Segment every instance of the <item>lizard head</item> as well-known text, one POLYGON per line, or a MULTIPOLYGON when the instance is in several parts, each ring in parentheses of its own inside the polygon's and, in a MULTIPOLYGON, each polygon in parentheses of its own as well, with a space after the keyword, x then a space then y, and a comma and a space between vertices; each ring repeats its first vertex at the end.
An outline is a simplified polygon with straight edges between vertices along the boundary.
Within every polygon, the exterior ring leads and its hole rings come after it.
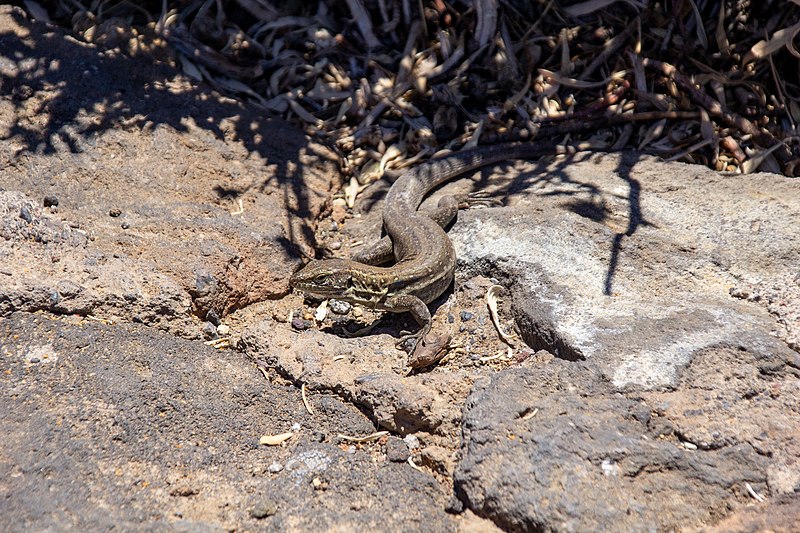
POLYGON ((291 276, 289 283, 294 288, 316 297, 325 299, 330 298, 346 298, 352 287, 351 261, 339 259, 313 260, 302 269, 291 276))

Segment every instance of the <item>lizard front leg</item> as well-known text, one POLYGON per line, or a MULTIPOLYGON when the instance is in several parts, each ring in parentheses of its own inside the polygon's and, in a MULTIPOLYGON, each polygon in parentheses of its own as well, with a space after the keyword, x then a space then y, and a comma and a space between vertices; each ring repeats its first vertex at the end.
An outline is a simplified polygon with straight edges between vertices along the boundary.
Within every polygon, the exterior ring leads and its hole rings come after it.
POLYGON ((420 329, 415 333, 403 336, 398 342, 398 346, 409 339, 415 339, 414 348, 418 344, 420 339, 427 335, 431 328, 431 324, 432 320, 430 312, 426 304, 418 297, 411 295, 402 294, 387 298, 383 304, 383 308, 389 311, 398 313, 407 311, 411 313, 415 320, 420 325, 420 329))
POLYGON ((401 350, 403 344, 410 339, 414 339, 414 343, 409 352, 408 366, 413 369, 429 366, 441 359, 446 353, 453 336, 449 334, 430 336, 432 318, 427 306, 421 299, 410 295, 400 295, 386 300, 387 308, 391 306, 391 311, 409 311, 421 327, 419 331, 413 334, 405 335, 395 345, 401 350))

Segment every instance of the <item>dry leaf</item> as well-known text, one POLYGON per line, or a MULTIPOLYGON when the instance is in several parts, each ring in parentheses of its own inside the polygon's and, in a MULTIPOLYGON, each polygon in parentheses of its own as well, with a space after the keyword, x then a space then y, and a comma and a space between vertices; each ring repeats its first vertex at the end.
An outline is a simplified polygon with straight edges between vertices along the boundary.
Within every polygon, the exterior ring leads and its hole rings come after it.
POLYGON ((474 7, 477 17, 477 21, 475 31, 475 39, 481 47, 486 44, 491 40, 495 33, 498 19, 497 6, 497 0, 474 0, 474 7))
POLYGON ((198 81, 203 81, 203 76, 198 66, 182 54, 177 54, 178 59, 181 64, 182 70, 186 75, 198 81))
POLYGON ((762 59, 786 46, 795 57, 800 57, 791 42, 800 30, 800 21, 791 27, 779 30, 774 33, 770 39, 762 40, 755 44, 745 56, 743 60, 743 65, 758 59, 762 59))
POLYGON ((357 195, 360 190, 360 185, 356 177, 351 177, 349 184, 345 187, 344 191, 346 203, 348 207, 352 209, 354 206, 355 200, 357 195))
POLYGON ((386 169, 389 162, 396 160, 402 156, 404 151, 399 148, 396 144, 391 144, 385 151, 382 156, 380 161, 379 168, 380 172, 384 172, 386 169))
POLYGON ((317 323, 322 322, 326 318, 328 309, 328 300, 323 300, 315 310, 314 318, 317 323))
POLYGON ((48 14, 46 9, 39 3, 32 0, 24 0, 24 4, 27 11, 31 14, 33 19, 39 21, 49 24, 51 24, 51 20, 48 14))
POLYGON ((638 146, 637 149, 641 150, 663 134, 666 124, 666 119, 657 122, 653 124, 648 128, 638 146))
POLYGON ((708 48, 708 42, 704 27, 703 26, 704 22, 699 10, 694 0, 689 0, 694 12, 696 25, 696 34, 701 46, 704 50, 708 48))
POLYGON ((539 69, 539 71, 548 81, 555 82, 556 84, 575 88, 586 89, 600 87, 602 87, 615 80, 622 80, 627 76, 628 72, 627 70, 623 70, 612 73, 610 76, 603 80, 595 82, 582 81, 574 78, 566 77, 552 71, 545 69, 539 69))
POLYGON ((378 439, 389 434, 389 431, 379 431, 362 437, 357 437, 340 434, 337 435, 337 439, 338 438, 345 441, 357 443, 361 443, 373 441, 378 439))
MULTIPOLYGON (((742 163, 741 167, 742 173, 749 174, 754 172, 772 159, 771 155, 775 150, 784 146, 783 143, 779 143, 766 150, 759 151, 742 163)), ((766 171, 775 172, 776 164, 773 160, 767 169, 763 169, 766 171)))
POLYGON ((503 287, 496 285, 492 285, 488 290, 485 297, 492 321, 502 340, 512 347, 515 345, 508 335, 503 332, 499 324, 498 312, 498 308, 497 306, 499 293, 503 290, 503 287))
POLYGON ((726 57, 730 56, 731 51, 730 44, 725 31, 725 2, 719 2, 719 11, 715 35, 717 45, 723 55, 726 57))
POLYGON ((291 438, 295 434, 291 432, 287 432, 282 434, 272 435, 264 435, 259 439, 259 444, 263 445, 274 446, 279 445, 291 438))

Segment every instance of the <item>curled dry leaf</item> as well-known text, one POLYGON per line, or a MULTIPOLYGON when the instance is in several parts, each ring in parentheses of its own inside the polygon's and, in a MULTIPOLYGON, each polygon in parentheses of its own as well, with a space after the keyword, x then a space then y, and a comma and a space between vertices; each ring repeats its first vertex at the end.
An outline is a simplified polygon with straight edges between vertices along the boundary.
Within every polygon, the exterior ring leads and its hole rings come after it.
POLYGON ((492 285, 488 290, 485 297, 492 321, 501 339, 512 348, 514 344, 512 340, 501 328, 499 323, 498 302, 498 296, 503 289, 504 288, 498 285, 492 285))

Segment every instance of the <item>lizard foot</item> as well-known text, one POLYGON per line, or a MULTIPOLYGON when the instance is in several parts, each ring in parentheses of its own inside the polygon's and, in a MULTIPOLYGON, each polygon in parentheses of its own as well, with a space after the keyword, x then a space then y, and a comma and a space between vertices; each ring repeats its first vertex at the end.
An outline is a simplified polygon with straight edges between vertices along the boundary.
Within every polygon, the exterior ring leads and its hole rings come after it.
POLYGON ((421 337, 421 331, 416 333, 406 333, 401 335, 394 345, 396 349, 404 351, 409 354, 413 353, 419 343, 420 345, 421 337))
POLYGON ((412 370, 428 367, 440 362, 446 356, 452 340, 452 335, 448 333, 434 336, 429 335, 419 341, 410 355, 407 364, 412 370))

